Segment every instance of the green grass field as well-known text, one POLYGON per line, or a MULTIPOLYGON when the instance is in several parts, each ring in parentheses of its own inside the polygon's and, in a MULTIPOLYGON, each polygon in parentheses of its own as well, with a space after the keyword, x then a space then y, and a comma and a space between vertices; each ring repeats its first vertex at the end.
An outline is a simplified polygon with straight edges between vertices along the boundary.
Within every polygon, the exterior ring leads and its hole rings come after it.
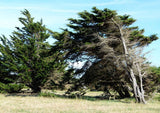
MULTIPOLYGON (((0 113, 160 113, 160 100, 160 96, 158 93, 155 98, 149 101, 148 102, 146 105, 142 104, 136 104, 133 99, 110 100, 90 99, 74 99, 55 97, 44 97, 33 95, 34 96, 28 95, 30 96, 24 95, 8 95, 0 94, 0 113)), ((87 94, 91 96, 93 96, 100 94, 96 92, 91 92, 87 94)))

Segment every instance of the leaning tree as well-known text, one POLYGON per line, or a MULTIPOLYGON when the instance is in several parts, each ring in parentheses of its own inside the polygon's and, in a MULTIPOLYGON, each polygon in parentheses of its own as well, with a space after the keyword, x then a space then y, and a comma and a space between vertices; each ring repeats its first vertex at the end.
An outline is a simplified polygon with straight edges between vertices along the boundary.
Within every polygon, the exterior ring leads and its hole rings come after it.
MULTIPOLYGON (((66 59, 69 59, 70 62, 85 61, 85 62, 81 69, 76 70, 75 73, 82 76, 78 78, 80 78, 80 82, 88 84, 88 79, 96 82, 89 82, 93 84, 100 81, 106 81, 103 83, 109 83, 109 78, 111 79, 110 81, 114 86, 119 86, 117 87, 125 86, 129 84, 132 86, 132 90, 137 103, 142 103, 140 102, 146 103, 144 98, 143 81, 143 77, 147 77, 148 73, 146 71, 148 63, 145 62, 145 58, 142 54, 142 48, 149 44, 158 38, 156 35, 146 36, 143 35, 144 29, 140 30, 137 26, 135 27, 131 26, 136 20, 132 18, 128 15, 118 15, 115 11, 107 9, 101 10, 94 7, 91 12, 86 11, 79 13, 80 19, 72 19, 74 18, 69 19, 70 23, 69 22, 68 26, 71 30, 66 29, 61 33, 55 33, 55 38, 61 43, 61 47, 66 53, 66 59), (99 69, 93 73, 93 69, 99 69), (96 72, 100 72, 102 74, 96 74, 96 72), (88 73, 92 73, 91 77, 88 73), (94 66, 99 68, 93 68, 94 66), (103 68, 107 68, 104 71, 103 68), (112 81, 117 81, 115 82, 111 82, 112 81), (117 85, 113 84, 116 83, 117 85)), ((126 88, 121 87, 119 93, 119 94, 123 91, 129 93, 123 90, 126 88)), ((120 89, 114 88, 118 90, 120 89)), ((105 85, 107 84, 102 84, 105 85)))

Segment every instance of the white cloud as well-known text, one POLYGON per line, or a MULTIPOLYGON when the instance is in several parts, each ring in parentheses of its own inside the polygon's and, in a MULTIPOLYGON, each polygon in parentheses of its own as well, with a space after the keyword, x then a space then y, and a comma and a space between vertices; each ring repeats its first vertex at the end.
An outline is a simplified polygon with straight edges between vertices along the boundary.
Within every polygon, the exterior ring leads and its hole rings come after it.
POLYGON ((13 6, 15 7, 11 6, 2 6, 1 8, 0 6, 0 10, 16 10, 29 9, 40 9, 40 7, 35 7, 25 6, 27 7, 23 6, 25 7, 19 6, 13 6))
POLYGON ((31 6, 25 5, 27 6, 23 5, 25 6, 2 6, 1 5, 0 10, 20 10, 18 11, 25 9, 33 10, 44 11, 51 12, 49 11, 53 12, 64 13, 75 13, 79 12, 79 10, 75 10, 63 9, 56 9, 58 8, 54 9, 50 8, 51 7, 37 6, 31 6))
POLYGON ((85 61, 82 62, 78 61, 79 62, 75 62, 73 63, 69 62, 69 66, 73 66, 74 68, 78 68, 78 69, 82 68, 83 64, 84 66, 85 61))
POLYGON ((80 11, 76 10, 72 10, 66 9, 68 10, 62 9, 52 9, 48 7, 49 8, 45 7, 43 7, 37 6, 39 7, 35 7, 25 6, 27 7, 16 6, 8 7, 3 6, 1 7, 0 8, 0 16, 1 14, 0 23, 0 35, 3 28, 4 29, 14 29, 14 27, 19 26, 21 25, 19 21, 18 20, 19 17, 22 16, 20 12, 21 11, 25 9, 29 9, 27 10, 31 11, 32 16, 34 16, 36 20, 40 20, 42 18, 44 22, 45 25, 48 25, 52 27, 52 26, 57 28, 55 29, 62 27, 62 23, 64 27, 65 23, 67 23, 67 21, 66 20, 71 17, 71 16, 74 12, 75 14, 80 11))
POLYGON ((93 3, 85 3, 81 4, 80 2, 80 4, 74 3, 67 4, 65 5, 76 6, 82 6, 80 7, 87 6, 92 6, 90 7, 95 6, 101 6, 114 5, 119 5, 123 4, 132 3, 135 1, 131 0, 111 0, 113 1, 100 2, 100 1, 93 3))
POLYGON ((64 13, 76 13, 81 11, 78 10, 67 10, 63 9, 65 10, 59 9, 51 9, 49 10, 53 12, 64 13))
POLYGON ((158 15, 156 10, 147 10, 143 9, 145 10, 141 10, 135 9, 137 10, 127 11, 118 11, 118 13, 122 15, 125 14, 131 15, 133 18, 142 19, 154 19, 152 20, 160 18, 160 15, 158 15))

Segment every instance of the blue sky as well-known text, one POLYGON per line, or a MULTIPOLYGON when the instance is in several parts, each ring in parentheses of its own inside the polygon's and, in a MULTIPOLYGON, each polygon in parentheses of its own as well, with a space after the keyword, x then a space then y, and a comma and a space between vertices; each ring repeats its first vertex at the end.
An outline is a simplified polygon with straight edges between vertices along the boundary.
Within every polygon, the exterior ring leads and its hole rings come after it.
MULTIPOLYGON (((45 25, 49 28, 55 31, 60 31, 59 27, 60 28, 64 28, 68 22, 67 19, 72 17, 73 18, 78 18, 77 13, 86 10, 90 11, 93 6, 97 6, 96 7, 101 9, 108 8, 114 10, 115 10, 120 14, 128 14, 132 16, 133 18, 137 19, 137 21, 134 25, 138 26, 142 29, 143 27, 145 30, 145 35, 157 34, 160 38, 160 0, 77 0, 26 0, 0 0, 0 35, 3 34, 7 36, 11 34, 11 32, 16 29, 14 28, 17 26, 21 26, 17 18, 22 16, 20 12, 24 10, 24 9, 28 9, 32 15, 33 16, 34 16, 36 20, 40 20, 42 18, 45 25)), ((160 66, 160 39, 154 42, 145 49, 145 51, 150 51, 150 52, 147 56, 148 60, 152 62, 152 65, 159 66, 160 66)), ((50 42, 52 41, 51 39, 50 42)))

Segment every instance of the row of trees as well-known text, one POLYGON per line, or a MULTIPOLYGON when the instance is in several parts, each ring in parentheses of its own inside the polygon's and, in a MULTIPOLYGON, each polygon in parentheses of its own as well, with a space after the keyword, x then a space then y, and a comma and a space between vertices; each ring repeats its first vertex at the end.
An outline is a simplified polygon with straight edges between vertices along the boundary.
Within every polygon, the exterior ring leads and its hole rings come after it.
POLYGON ((101 10, 93 7, 91 12, 86 11, 79 13, 79 19, 69 19, 68 29, 63 29, 63 32, 59 33, 46 28, 41 21, 37 22, 34 22, 34 18, 31 17, 30 13, 26 10, 21 13, 26 17, 19 19, 23 26, 22 28, 16 27, 17 30, 13 32, 9 39, 4 36, 1 37, 0 52, 0 81, 2 85, 1 89, 5 89, 5 86, 10 87, 14 84, 21 89, 21 84, 30 87, 35 92, 40 92, 43 87, 50 88, 56 85, 62 88, 67 84, 73 84, 69 91, 77 90, 80 88, 86 87, 100 89, 108 93, 112 90, 116 91, 121 98, 129 97, 133 94, 137 102, 141 102, 145 103, 144 95, 154 91, 154 87, 158 83, 157 79, 159 75, 154 73, 149 68, 149 64, 142 53, 143 48, 158 38, 156 35, 147 36, 143 35, 144 29, 140 30, 137 26, 133 27, 132 25, 136 20, 127 15, 118 15, 115 11, 107 9, 101 10), (80 69, 68 64, 74 63, 76 62, 84 62, 84 65, 80 69), (51 37, 57 40, 51 45, 45 40, 51 37))

